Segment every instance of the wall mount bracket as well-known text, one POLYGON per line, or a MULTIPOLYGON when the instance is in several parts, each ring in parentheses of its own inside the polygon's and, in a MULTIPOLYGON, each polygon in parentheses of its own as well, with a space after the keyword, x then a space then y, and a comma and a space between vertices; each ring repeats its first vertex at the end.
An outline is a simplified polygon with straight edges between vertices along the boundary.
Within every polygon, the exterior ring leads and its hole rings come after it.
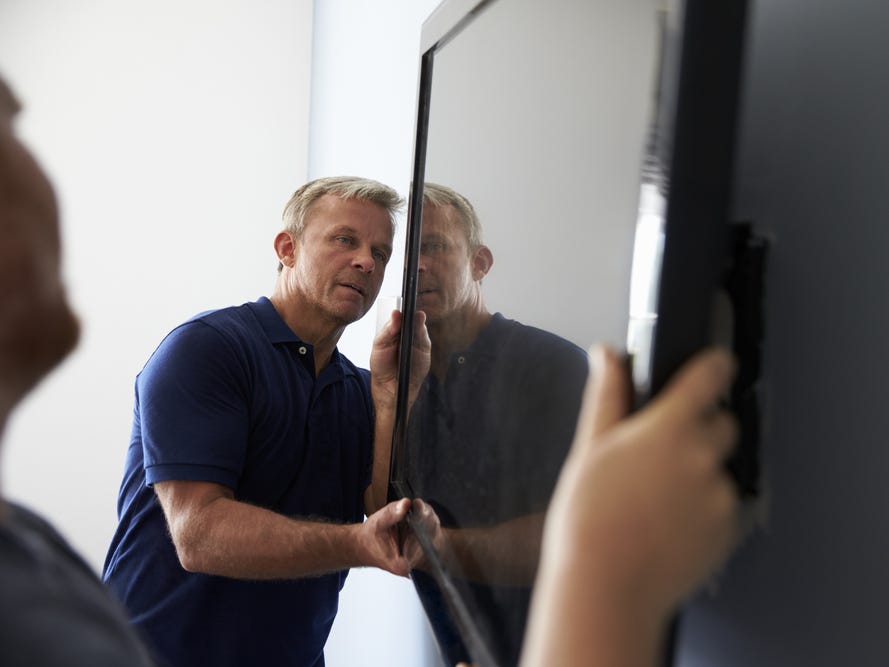
POLYGON ((738 487, 741 498, 746 500, 758 497, 761 491, 760 437, 761 433, 761 384, 762 352, 765 328, 764 316, 765 270, 769 243, 767 239, 754 233, 751 222, 738 222, 730 225, 727 253, 722 280, 722 287, 731 307, 731 347, 739 364, 728 402, 739 423, 740 431, 737 447, 727 462, 727 466, 738 487))

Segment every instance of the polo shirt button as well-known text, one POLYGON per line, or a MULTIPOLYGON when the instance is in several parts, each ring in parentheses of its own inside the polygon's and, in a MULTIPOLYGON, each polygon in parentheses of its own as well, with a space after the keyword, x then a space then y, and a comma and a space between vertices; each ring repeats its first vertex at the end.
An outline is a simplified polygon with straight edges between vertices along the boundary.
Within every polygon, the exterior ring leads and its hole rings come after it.
POLYGON ((300 346, 298 349, 299 354, 301 355, 305 355, 307 352, 307 348, 304 346, 300 346))
POLYGON ((457 360, 458 362, 458 364, 464 364, 466 360, 467 359, 463 356, 459 356, 457 360))

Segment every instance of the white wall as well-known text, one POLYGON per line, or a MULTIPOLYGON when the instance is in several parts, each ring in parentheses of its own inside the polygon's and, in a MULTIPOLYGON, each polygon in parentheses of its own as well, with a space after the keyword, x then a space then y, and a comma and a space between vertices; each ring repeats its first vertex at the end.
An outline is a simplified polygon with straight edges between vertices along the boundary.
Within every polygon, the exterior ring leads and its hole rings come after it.
MULTIPOLYGON (((392 186, 407 198, 411 171, 421 24, 437 5, 439 0, 320 0, 315 3, 315 33, 309 162, 309 178, 338 174, 352 174, 374 178, 392 186)), ((375 570, 353 570, 346 584, 326 652, 328 667, 351 667, 358 665, 397 667, 421 667, 439 662, 423 613, 410 582, 375 570)), ((363 320, 349 327, 341 340, 340 349, 360 366, 367 363, 377 313, 372 310, 363 320)), ((381 294, 401 294, 405 225, 403 217, 381 294)))
POLYGON ((4 442, 3 481, 5 492, 47 514, 98 570, 116 523, 115 502, 131 425, 134 377, 165 333, 183 319, 203 309, 252 299, 271 290, 277 265, 271 246, 286 198, 306 177, 312 6, 308 0, 266 0, 260 13, 248 0, 124 0, 4 0, 0 7, 0 68, 24 103, 19 128, 56 185, 61 205, 67 281, 84 326, 82 341, 74 355, 35 392, 16 414, 4 442))

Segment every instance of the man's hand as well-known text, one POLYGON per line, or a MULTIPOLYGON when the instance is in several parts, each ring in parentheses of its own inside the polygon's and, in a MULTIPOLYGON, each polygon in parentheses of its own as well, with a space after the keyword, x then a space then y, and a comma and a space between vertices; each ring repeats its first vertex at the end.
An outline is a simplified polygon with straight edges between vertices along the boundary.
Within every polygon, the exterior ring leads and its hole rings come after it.
POLYGON ((359 560, 363 565, 376 567, 400 576, 409 576, 411 566, 401 552, 398 533, 398 524, 405 520, 411 502, 406 498, 388 504, 367 518, 358 530, 358 540, 359 560))
MULTIPOLYGON (((386 406, 394 408, 396 398, 398 366, 402 327, 402 312, 393 309, 389 320, 375 338, 370 360, 372 390, 377 411, 386 406)), ((431 344, 425 324, 425 312, 415 312, 412 346, 410 390, 409 389, 410 403, 415 398, 420 386, 428 373, 430 362, 431 344)))
POLYGON ((411 501, 411 511, 412 519, 402 549, 411 569, 428 570, 428 564, 426 556, 422 546, 416 535, 418 531, 422 533, 440 555, 448 549, 445 543, 445 533, 441 527, 439 518, 432 506, 421 499, 417 498, 411 501))

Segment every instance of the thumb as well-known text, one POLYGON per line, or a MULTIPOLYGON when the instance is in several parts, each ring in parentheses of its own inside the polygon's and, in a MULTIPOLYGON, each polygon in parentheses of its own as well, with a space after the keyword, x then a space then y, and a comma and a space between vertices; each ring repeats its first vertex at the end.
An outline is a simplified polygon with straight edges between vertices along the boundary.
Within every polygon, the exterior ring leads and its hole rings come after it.
POLYGON ((401 332, 402 318, 402 314, 398 309, 393 309, 390 314, 388 319, 378 333, 377 339, 378 338, 388 343, 398 338, 401 332))
POLYGON ((629 380, 627 371, 612 349, 599 345, 591 351, 592 370, 591 384, 589 383, 584 397, 583 419, 589 419, 591 435, 597 436, 608 430, 627 415, 629 408, 629 380))
POLYGON ((401 498, 400 500, 390 503, 386 508, 390 516, 388 522, 394 525, 406 518, 409 508, 410 510, 411 502, 409 498, 401 498))

